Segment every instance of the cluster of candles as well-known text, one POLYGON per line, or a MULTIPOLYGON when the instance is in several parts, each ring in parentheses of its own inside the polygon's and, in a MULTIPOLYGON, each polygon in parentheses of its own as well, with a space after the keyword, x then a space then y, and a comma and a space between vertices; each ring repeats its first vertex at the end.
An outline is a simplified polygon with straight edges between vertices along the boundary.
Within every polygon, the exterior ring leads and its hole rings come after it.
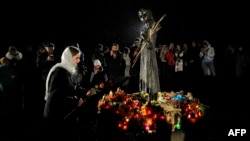
POLYGON ((204 116, 204 114, 205 106, 203 104, 197 103, 189 103, 185 104, 184 108, 183 112, 184 110, 184 114, 183 114, 189 121, 193 123, 198 122, 196 121, 204 116))
POLYGON ((163 109, 159 106, 154 105, 150 102, 149 104, 148 98, 149 98, 147 93, 143 93, 127 94, 123 91, 119 89, 115 92, 110 91, 110 93, 103 96, 103 98, 99 100, 98 106, 100 113, 102 109, 105 110, 111 110, 116 114, 123 118, 121 118, 118 124, 118 128, 125 131, 128 130, 133 127, 137 128, 138 126, 141 130, 143 126, 143 130, 149 133, 157 132, 156 131, 156 120, 161 120, 166 121, 166 116, 163 109))
MULTIPOLYGON (((118 88, 115 92, 111 91, 103 96, 99 101, 98 105, 99 113, 103 110, 107 110, 111 111, 120 117, 118 124, 118 128, 124 131, 128 131, 129 129, 134 128, 145 131, 148 133, 155 133, 157 129, 157 120, 164 121, 168 124, 171 124, 174 128, 179 129, 181 128, 181 115, 177 118, 173 125, 168 121, 167 112, 156 100, 149 100, 150 98, 148 93, 143 92, 131 94, 127 94, 122 90, 118 88)), ((200 103, 190 100, 186 101, 184 95, 177 94, 173 97, 168 99, 174 104, 178 103, 181 107, 181 113, 188 119, 193 123, 197 121, 197 119, 202 117, 204 114, 204 107, 200 103)))

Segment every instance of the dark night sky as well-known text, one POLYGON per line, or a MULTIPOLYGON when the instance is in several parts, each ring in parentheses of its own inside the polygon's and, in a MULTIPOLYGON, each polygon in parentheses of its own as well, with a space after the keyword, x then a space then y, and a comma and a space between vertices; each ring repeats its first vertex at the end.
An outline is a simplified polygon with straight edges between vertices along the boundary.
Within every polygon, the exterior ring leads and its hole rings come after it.
POLYGON ((1 6, 6 8, 1 13, 2 22, 1 35, 5 45, 21 43, 27 43, 25 44, 47 41, 66 43, 74 41, 87 43, 104 42, 108 43, 114 41, 127 45, 131 43, 133 38, 138 36, 141 23, 137 16, 137 11, 141 8, 151 8, 156 21, 164 14, 168 15, 162 22, 162 28, 158 34, 158 43, 174 41, 180 41, 196 39, 201 40, 206 39, 212 42, 220 42, 225 43, 229 42, 236 43, 245 44, 247 40, 249 29, 248 27, 249 23, 247 18, 249 13, 246 2, 242 3, 240 1, 234 2, 221 3, 206 0, 197 2, 191 1, 166 0, 165 2, 136 2, 131 0, 111 2, 108 2, 104 1, 94 1, 89 3, 81 2, 65 2, 49 3, 45 2, 27 3, 10 3, 1 6))

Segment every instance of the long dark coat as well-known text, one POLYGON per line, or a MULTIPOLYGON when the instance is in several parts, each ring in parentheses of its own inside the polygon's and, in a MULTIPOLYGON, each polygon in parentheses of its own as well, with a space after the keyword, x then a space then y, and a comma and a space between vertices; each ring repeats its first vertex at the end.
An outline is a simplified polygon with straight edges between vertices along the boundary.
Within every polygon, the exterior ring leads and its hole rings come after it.
POLYGON ((76 85, 74 80, 74 76, 69 73, 66 69, 59 67, 55 69, 55 70, 51 75, 49 82, 49 86, 48 91, 50 94, 47 99, 44 110, 45 128, 44 128, 46 136, 48 135, 49 138, 52 138, 58 140, 68 140, 73 141, 78 138, 78 119, 77 115, 78 111, 77 104, 79 99, 78 98, 78 94, 76 89, 76 85))

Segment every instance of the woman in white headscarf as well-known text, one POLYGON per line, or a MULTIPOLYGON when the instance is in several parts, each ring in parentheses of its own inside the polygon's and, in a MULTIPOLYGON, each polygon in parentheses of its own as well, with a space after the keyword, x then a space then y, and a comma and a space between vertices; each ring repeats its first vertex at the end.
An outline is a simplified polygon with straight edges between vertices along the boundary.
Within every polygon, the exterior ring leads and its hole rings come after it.
POLYGON ((77 65, 80 61, 81 52, 78 47, 71 46, 67 46, 63 52, 61 58, 61 62, 53 66, 50 70, 47 77, 46 82, 45 106, 44 111, 45 127, 45 132, 46 136, 52 140, 54 139, 59 140, 68 140, 72 141, 80 139, 77 132, 78 130, 78 118, 77 111, 78 113, 77 107, 80 107, 84 102, 82 98, 80 98, 77 88, 77 82, 75 78, 75 73, 77 73, 77 65))

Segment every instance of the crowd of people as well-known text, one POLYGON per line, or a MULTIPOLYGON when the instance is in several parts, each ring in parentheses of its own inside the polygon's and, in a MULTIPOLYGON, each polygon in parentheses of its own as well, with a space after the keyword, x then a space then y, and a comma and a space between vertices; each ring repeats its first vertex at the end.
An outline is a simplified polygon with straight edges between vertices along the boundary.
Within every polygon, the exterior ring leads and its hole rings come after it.
MULTIPOLYGON (((54 130, 60 130, 62 135, 71 135, 69 134, 62 134, 64 131, 71 132, 74 137, 75 130, 71 126, 70 131, 66 130, 62 131, 62 125, 78 125, 76 127, 84 129, 86 132, 95 122, 97 109, 96 104, 101 95, 94 97, 89 105, 87 101, 88 108, 77 108, 83 103, 82 99, 86 98, 90 88, 101 83, 105 83, 105 89, 104 93, 108 93, 109 90, 114 90, 120 87, 129 93, 135 92, 139 92, 140 61, 134 61, 140 49, 140 40, 136 38, 131 47, 125 47, 120 49, 118 43, 112 43, 109 51, 104 49, 104 44, 97 44, 90 58, 90 64, 83 63, 86 59, 79 46, 66 46, 60 58, 60 53, 55 53, 55 44, 51 43, 46 43, 38 47, 37 52, 32 52, 32 48, 27 48, 26 52, 21 52, 14 46, 10 46, 5 56, 1 58, 0 76, 1 88, 1 115, 10 122, 16 121, 18 116, 24 112, 28 121, 36 124, 39 122, 43 123, 47 117, 50 124, 43 124, 56 126, 48 126, 50 130, 46 129, 48 135, 55 134, 54 130), (82 120, 81 124, 68 124, 67 122, 79 122, 74 113, 67 121, 63 118, 73 110, 76 114, 80 109, 85 113, 80 113, 82 120), (77 89, 80 85, 84 89, 77 89), (61 127, 56 129, 53 127, 61 127), (60 123, 63 120, 64 124, 60 123)), ((193 41, 190 48, 187 43, 174 45, 174 43, 160 45, 154 51, 156 52, 157 64, 159 69, 160 85, 162 91, 166 91, 176 89, 184 89, 193 88, 200 83, 200 78, 213 78, 217 77, 217 72, 222 75, 238 78, 243 78, 248 75, 246 70, 249 70, 249 55, 242 47, 236 48, 229 46, 226 48, 224 54, 217 54, 224 63, 218 66, 218 59, 214 61, 216 49, 207 41, 203 41, 200 45, 193 41), (219 72, 219 68, 224 73, 219 72), (188 80, 188 85, 185 80, 188 80)), ((92 132, 88 134, 94 136, 92 132)), ((60 136, 65 139, 65 136, 60 136)))

